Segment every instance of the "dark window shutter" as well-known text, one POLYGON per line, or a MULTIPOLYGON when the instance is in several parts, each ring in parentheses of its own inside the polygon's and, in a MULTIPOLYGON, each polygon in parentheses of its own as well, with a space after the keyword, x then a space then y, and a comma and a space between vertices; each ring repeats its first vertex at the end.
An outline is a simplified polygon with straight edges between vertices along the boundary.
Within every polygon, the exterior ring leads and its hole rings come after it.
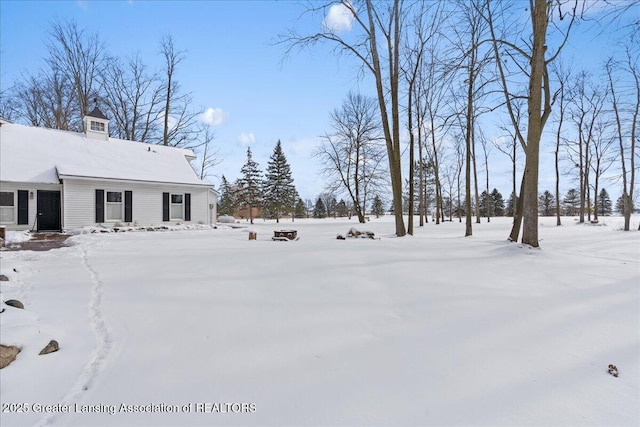
POLYGON ((163 221, 168 221, 170 220, 169 211, 170 213, 169 207, 170 209, 170 194, 168 193, 163 193, 163 204, 162 209, 163 221))
POLYGON ((18 190, 18 213, 17 224, 21 225, 29 223, 28 215, 29 201, 28 191, 24 190, 18 190))
POLYGON ((124 216, 124 221, 127 222, 132 222, 132 191, 124 191, 125 195, 124 216))
POLYGON ((185 211, 185 216, 184 220, 187 221, 191 221, 191 197, 190 193, 185 193, 185 201, 184 199, 185 205, 184 207, 185 211))
POLYGON ((96 195, 95 200, 95 222, 100 223, 104 222, 104 190, 98 190, 94 190, 96 195))

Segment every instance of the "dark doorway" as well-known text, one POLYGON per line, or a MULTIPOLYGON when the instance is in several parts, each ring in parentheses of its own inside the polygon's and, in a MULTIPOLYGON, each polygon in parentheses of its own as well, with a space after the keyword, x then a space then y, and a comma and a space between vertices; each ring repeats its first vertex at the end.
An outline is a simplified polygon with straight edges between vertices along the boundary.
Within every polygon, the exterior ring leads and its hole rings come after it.
POLYGON ((38 213, 37 228, 38 231, 61 231, 61 191, 53 191, 37 190, 37 215, 38 213))

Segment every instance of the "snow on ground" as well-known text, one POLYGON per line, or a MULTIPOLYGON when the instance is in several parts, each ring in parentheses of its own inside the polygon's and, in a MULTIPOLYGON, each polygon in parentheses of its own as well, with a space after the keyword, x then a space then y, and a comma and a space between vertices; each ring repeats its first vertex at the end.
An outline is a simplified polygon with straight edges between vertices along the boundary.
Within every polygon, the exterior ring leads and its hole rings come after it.
POLYGON ((640 232, 620 232, 621 218, 605 217, 600 226, 580 225, 565 217, 563 227, 555 227, 555 218, 541 218, 541 250, 505 242, 511 223, 506 217, 474 226, 474 237, 463 238, 463 223, 426 224, 411 237, 393 238, 393 219, 387 216, 360 226, 349 220, 257 221, 255 225, 237 228, 76 235, 69 239, 71 246, 46 252, 0 252, 0 272, 11 280, 0 284, 3 299, 21 299, 26 310, 6 306, 0 317, 0 342, 22 346, 18 359, 0 372, 0 426, 111 426, 264 425, 275 426, 423 426, 476 425, 509 426, 639 425, 640 351, 640 232), (380 239, 335 239, 352 227, 375 232, 380 239), (299 242, 274 242, 269 238, 278 229, 298 229, 299 242), (53 338, 60 343, 60 351, 42 357, 37 354, 53 338), (606 373, 609 363, 618 366, 618 379, 606 373), (248 230, 257 232, 257 241, 248 241, 248 230))
POLYGON ((23 242, 28 241, 32 239, 32 235, 27 231, 6 231, 5 234, 5 239, 6 243, 12 243, 23 242))

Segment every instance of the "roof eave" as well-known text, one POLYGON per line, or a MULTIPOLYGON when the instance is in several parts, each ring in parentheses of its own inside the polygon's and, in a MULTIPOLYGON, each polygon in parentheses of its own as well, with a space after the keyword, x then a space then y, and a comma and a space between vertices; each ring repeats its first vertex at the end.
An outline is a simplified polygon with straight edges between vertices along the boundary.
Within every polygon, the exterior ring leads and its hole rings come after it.
POLYGON ((68 179, 86 180, 95 181, 125 182, 138 183, 150 184, 165 185, 171 185, 192 186, 213 188, 213 185, 208 183, 203 182, 199 183, 187 182, 156 181, 136 179, 114 178, 104 177, 90 176, 63 174, 58 175, 61 180, 68 179))

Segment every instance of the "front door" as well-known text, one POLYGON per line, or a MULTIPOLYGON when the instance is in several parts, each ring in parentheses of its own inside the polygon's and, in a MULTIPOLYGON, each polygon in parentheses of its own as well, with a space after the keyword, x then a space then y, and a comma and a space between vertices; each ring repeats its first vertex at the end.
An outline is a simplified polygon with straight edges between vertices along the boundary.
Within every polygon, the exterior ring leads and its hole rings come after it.
POLYGON ((37 190, 37 210, 38 214, 37 227, 38 231, 61 231, 61 191, 53 191, 37 190))

